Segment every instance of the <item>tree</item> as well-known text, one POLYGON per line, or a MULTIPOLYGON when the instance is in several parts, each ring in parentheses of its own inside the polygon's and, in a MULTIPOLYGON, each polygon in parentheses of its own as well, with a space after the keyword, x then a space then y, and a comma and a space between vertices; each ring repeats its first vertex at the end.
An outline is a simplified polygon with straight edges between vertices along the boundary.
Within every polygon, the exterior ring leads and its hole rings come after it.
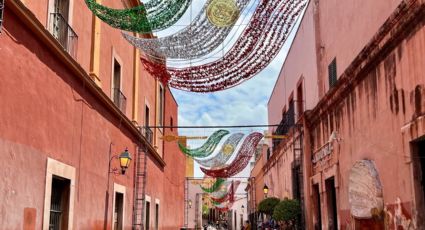
POLYGON ((260 212, 268 215, 272 215, 273 213, 273 211, 276 205, 279 204, 280 200, 279 199, 274 197, 270 197, 263 200, 259 203, 258 210, 260 212))
POLYGON ((280 223, 281 226, 285 226, 286 228, 284 229, 296 229, 296 225, 298 221, 301 214, 301 208, 300 203, 296 200, 288 199, 284 199, 275 206, 273 213, 273 218, 280 223))

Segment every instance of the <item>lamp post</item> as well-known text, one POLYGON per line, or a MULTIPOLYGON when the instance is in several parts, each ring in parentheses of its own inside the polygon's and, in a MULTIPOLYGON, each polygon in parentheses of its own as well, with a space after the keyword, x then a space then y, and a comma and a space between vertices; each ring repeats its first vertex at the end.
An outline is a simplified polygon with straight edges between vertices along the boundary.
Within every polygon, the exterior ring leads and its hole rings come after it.
POLYGON ((263 188, 263 193, 264 191, 265 198, 267 198, 267 196, 269 189, 267 185, 265 184, 263 188))

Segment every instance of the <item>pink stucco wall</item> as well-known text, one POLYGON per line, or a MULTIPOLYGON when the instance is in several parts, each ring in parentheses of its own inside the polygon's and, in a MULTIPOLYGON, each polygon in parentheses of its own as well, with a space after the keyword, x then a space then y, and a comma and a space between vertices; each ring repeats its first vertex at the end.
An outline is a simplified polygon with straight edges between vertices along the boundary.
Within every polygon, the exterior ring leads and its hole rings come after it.
MULTIPOLYGON (((288 103, 291 93, 294 97, 296 101, 296 91, 298 83, 302 82, 303 88, 305 109, 312 109, 318 101, 317 78, 317 68, 315 38, 314 23, 313 19, 314 15, 314 4, 310 3, 305 12, 291 47, 280 72, 279 76, 268 103, 268 120, 269 124, 279 124, 282 119, 282 110, 288 103)), ((271 127, 269 131, 274 131, 275 127, 271 127)))
POLYGON ((337 76, 341 75, 363 48, 366 43, 370 41, 375 34, 385 21, 402 1, 400 0, 359 0, 355 1, 349 0, 320 0, 317 7, 318 37, 318 44, 320 44, 320 54, 321 56, 319 69, 321 78, 319 82, 320 84, 319 92, 322 97, 329 88, 328 79, 328 66, 336 56, 337 62, 337 76))
MULTIPOLYGON (((103 85, 104 94, 98 90, 96 94, 68 64, 38 36, 34 33, 34 29, 23 18, 16 15, 9 4, 5 7, 4 26, 0 39, 0 73, 1 79, 0 106, 0 161, 9 162, 0 169, 2 180, 0 186, 0 229, 22 229, 24 225, 31 229, 42 229, 45 193, 46 163, 49 157, 76 168, 74 215, 73 229, 103 229, 105 213, 105 193, 108 189, 107 180, 110 175, 108 218, 108 229, 112 224, 113 182, 122 185, 126 188, 125 199, 125 229, 131 229, 133 208, 134 164, 136 157, 136 147, 141 141, 120 116, 98 98, 110 92, 107 87, 103 85), (120 153, 127 147, 133 158, 133 162, 125 175, 113 175, 108 173, 109 154, 115 155, 120 153)), ((148 161, 146 194, 152 197, 151 210, 151 227, 154 222, 155 198, 160 201, 160 212, 159 229, 177 229, 183 225, 183 217, 185 158, 178 152, 177 144, 157 142, 159 146, 166 149, 164 156, 165 168, 151 154, 148 161)), ((101 41, 103 74, 101 75, 102 83, 109 81, 111 74, 112 46, 116 46, 124 65, 124 91, 128 95, 126 115, 131 118, 132 71, 132 57, 134 49, 118 41, 101 41)), ((74 22, 77 31, 91 31, 91 20, 84 22, 89 14, 83 1, 75 1, 74 22)), ((139 99, 141 111, 144 107, 144 98, 149 97, 152 102, 152 126, 154 123, 156 98, 155 93, 155 80, 152 78, 140 83, 143 98, 139 99)), ((170 117, 177 126, 177 104, 170 91, 166 88, 165 103, 165 124, 170 126, 170 117)), ((89 65, 89 59, 79 59, 79 57, 90 56, 90 43, 90 36, 85 36, 83 32, 79 39, 79 50, 77 60, 86 72, 89 65)), ((44 8, 28 0, 27 4, 38 18, 43 18, 38 10, 44 8)), ((118 39, 119 31, 113 31, 110 39, 118 39)), ((177 136, 177 129, 164 131, 177 136)), ((117 161, 112 161, 113 168, 117 166, 117 161)))

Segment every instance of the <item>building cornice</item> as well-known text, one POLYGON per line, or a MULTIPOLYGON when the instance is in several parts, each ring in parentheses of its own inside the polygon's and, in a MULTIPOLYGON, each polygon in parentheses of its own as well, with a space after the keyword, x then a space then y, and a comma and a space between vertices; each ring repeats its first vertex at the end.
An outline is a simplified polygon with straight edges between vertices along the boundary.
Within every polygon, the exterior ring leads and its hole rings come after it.
POLYGON ((44 45, 66 65, 76 78, 77 77, 82 80, 84 86, 91 94, 95 96, 102 105, 106 107, 109 112, 119 120, 120 120, 122 125, 126 127, 142 146, 145 146, 148 153, 163 167, 166 165, 164 161, 154 148, 140 132, 137 128, 125 114, 120 111, 110 99, 96 84, 90 77, 86 71, 81 67, 77 61, 73 59, 69 53, 67 53, 57 41, 38 20, 32 12, 19 0, 6 0, 5 2, 6 10, 10 10, 19 17, 22 22, 33 32, 38 39, 42 41, 44 45))
POLYGON ((371 70, 375 67, 404 39, 418 26, 420 21, 424 22, 425 6, 424 0, 407 0, 402 2, 392 14, 385 22, 371 40, 367 44, 340 77, 336 85, 323 96, 313 110, 306 114, 309 128, 317 125, 325 114, 332 110, 345 99, 346 95, 353 91, 355 87, 366 77, 371 70))

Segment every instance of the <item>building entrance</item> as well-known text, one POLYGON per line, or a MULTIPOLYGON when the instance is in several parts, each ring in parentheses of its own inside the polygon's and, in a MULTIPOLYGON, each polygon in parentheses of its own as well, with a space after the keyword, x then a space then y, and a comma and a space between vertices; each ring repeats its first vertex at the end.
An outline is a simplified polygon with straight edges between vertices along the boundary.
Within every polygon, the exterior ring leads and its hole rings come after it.
POLYGON ((418 223, 418 227, 425 227, 425 137, 421 137, 418 141, 412 142, 412 148, 413 152, 412 157, 413 157, 414 173, 415 186, 416 202, 418 217, 417 216, 418 223))
POLYGON ((326 191, 327 204, 328 224, 328 229, 331 230, 336 230, 338 229, 337 216, 337 205, 336 198, 335 181, 333 176, 325 181, 326 191))

